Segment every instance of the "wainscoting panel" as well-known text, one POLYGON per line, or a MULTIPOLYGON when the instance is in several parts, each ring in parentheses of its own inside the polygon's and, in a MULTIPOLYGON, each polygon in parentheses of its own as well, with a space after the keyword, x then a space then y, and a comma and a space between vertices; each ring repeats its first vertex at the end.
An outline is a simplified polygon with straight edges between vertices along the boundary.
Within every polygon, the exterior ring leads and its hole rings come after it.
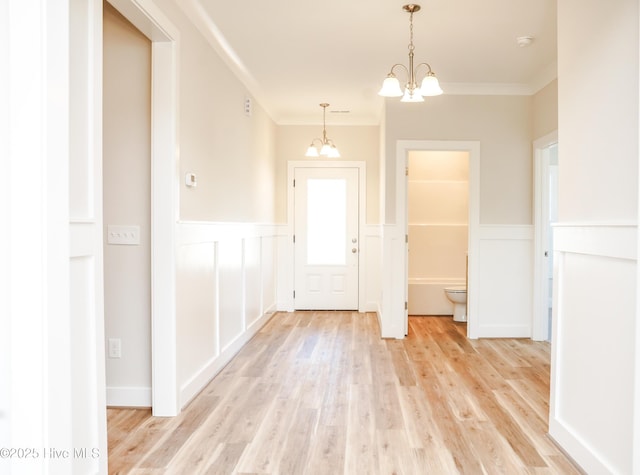
POLYGON ((261 239, 261 262, 260 266, 261 276, 261 308, 260 315, 273 313, 276 311, 277 299, 277 283, 276 278, 278 270, 278 260, 279 256, 277 246, 278 241, 285 238, 275 235, 270 236, 263 236, 261 239))
POLYGON ((178 310, 176 326, 178 354, 178 381, 183 381, 198 371, 202 365, 202 361, 207 361, 215 357, 219 351, 219 333, 218 322, 213 316, 217 315, 218 297, 215 291, 217 284, 216 274, 215 243, 194 243, 185 245, 179 247, 177 257, 176 293, 178 297, 177 306, 178 310))
POLYGON ((243 268, 243 244, 242 239, 225 239, 217 243, 218 255, 219 314, 220 330, 220 346, 223 352, 244 330, 243 287, 243 273, 247 270, 243 268))
POLYGON ((556 225, 554 229, 554 299, 551 398, 549 433, 587 473, 633 473, 634 433, 633 421, 635 372, 633 355, 638 351, 634 328, 637 323, 637 226, 587 225, 556 225))
MULTIPOLYGON (((82 441, 92 441, 96 439, 94 431, 97 424, 96 417, 100 412, 95 395, 95 388, 86 382, 96 380, 95 369, 98 365, 96 360, 95 341, 96 332, 94 319, 87 317, 92 315, 95 304, 95 292, 93 286, 95 279, 95 263, 94 256, 75 257, 70 259, 70 284, 73 291, 70 300, 70 321, 71 375, 71 399, 69 403, 73 408, 71 425, 72 447, 82 447, 88 444, 82 441)), ((75 467, 88 473, 94 471, 96 464, 90 460, 74 461, 75 467)))
POLYGON ((179 398, 181 407, 187 404, 228 362, 237 352, 271 317, 276 306, 277 249, 279 237, 276 226, 245 223, 183 223, 178 223, 177 304, 178 364, 179 398))
POLYGON ((362 234, 361 253, 360 265, 362 266, 360 274, 361 278, 360 285, 360 310, 367 312, 378 312, 381 297, 382 287, 381 276, 382 254, 382 246, 381 227, 378 225, 366 225, 362 234))
POLYGON ((244 241, 244 251, 243 255, 245 275, 244 294, 244 320, 243 331, 254 322, 259 319, 262 314, 262 299, 261 250, 261 237, 249 238, 244 241))
POLYGON ((477 315, 470 317, 476 319, 479 337, 530 337, 532 325, 533 226, 523 225, 487 226, 482 225, 479 232, 480 238, 478 258, 479 272, 477 295, 477 315))

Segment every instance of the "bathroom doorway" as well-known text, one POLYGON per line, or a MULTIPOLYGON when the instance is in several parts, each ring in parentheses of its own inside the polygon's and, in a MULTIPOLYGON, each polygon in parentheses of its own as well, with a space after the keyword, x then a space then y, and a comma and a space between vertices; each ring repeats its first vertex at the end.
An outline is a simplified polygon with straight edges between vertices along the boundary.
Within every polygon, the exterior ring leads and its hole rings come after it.
POLYGON ((467 288, 467 265, 469 222, 469 152, 462 150, 411 150, 407 158, 407 190, 408 268, 408 313, 412 316, 452 316, 454 305, 446 296, 445 289, 453 287, 467 288))
POLYGON ((467 250, 468 254, 466 278, 467 282, 467 337, 474 339, 479 337, 479 301, 478 297, 479 287, 479 264, 477 258, 479 254, 479 245, 480 159, 480 143, 476 141, 441 141, 419 140, 399 140, 396 145, 396 163, 395 178, 397 207, 396 212, 398 226, 406 233, 404 252, 399 256, 403 261, 397 264, 404 268, 405 278, 403 283, 398 282, 398 286, 403 285, 403 290, 393 285, 393 291, 397 291, 396 295, 404 297, 405 310, 403 318, 405 336, 408 331, 409 273, 408 184, 408 161, 410 153, 416 151, 463 152, 467 155, 468 171, 468 215, 467 250))

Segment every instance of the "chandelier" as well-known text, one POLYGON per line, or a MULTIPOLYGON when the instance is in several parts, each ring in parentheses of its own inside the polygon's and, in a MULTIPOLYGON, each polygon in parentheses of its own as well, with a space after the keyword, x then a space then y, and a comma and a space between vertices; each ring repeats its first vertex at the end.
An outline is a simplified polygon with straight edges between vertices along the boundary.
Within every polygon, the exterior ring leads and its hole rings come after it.
POLYGON ((330 158, 340 158, 340 153, 332 140, 327 137, 326 128, 326 108, 331 104, 325 103, 318 104, 323 108, 323 129, 322 138, 314 138, 306 152, 305 156, 310 157, 315 157, 324 156, 330 158))
POLYGON ((442 94, 443 92, 436 77, 428 63, 420 63, 414 68, 413 20, 413 14, 421 9, 420 5, 414 4, 403 5, 403 9, 410 14, 410 41, 408 46, 409 54, 409 66, 408 68, 402 64, 397 64, 393 65, 389 73, 384 81, 381 89, 378 94, 384 97, 398 97, 402 96, 401 102, 424 102, 423 96, 434 96, 442 94), (408 78, 403 92, 400 86, 400 82, 394 73, 394 70, 399 67, 404 69, 408 78), (417 73, 421 66, 427 67, 419 88, 417 80, 418 75, 417 73))

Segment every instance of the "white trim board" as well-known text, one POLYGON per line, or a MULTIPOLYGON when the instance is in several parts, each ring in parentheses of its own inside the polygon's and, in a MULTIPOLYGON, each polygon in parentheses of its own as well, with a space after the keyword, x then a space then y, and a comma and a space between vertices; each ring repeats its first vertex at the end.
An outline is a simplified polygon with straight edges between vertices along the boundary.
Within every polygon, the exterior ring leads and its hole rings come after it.
POLYGON ((152 308, 152 408, 154 416, 174 416, 180 412, 177 383, 176 308, 175 296, 176 292, 175 276, 176 272, 176 222, 179 206, 179 179, 177 163, 178 137, 178 71, 179 31, 151 0, 107 0, 152 42, 152 137, 151 178, 152 200, 151 208, 152 236, 151 264, 152 308))

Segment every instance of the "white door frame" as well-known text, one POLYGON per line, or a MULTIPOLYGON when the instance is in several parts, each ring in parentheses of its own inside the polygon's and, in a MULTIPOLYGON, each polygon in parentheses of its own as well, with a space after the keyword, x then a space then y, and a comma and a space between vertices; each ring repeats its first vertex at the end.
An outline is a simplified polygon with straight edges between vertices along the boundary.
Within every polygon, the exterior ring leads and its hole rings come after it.
MULTIPOLYGON (((468 270, 467 303, 468 313, 467 334, 468 338, 478 338, 478 312, 479 267, 478 258, 479 253, 480 165, 480 141, 442 141, 420 140, 398 140, 396 148, 396 217, 397 223, 404 232, 408 234, 408 213, 407 180, 406 171, 408 164, 408 154, 412 151, 464 151, 469 153, 469 199, 468 270)), ((409 244, 405 243, 405 250, 402 254, 404 260, 403 264, 404 274, 403 290, 404 302, 408 302, 408 256, 406 252, 409 244)), ((405 304, 404 319, 403 323, 406 336, 408 328, 408 311, 405 304)))
POLYGON ((178 139, 178 67, 179 33, 175 27, 151 0, 107 0, 152 42, 151 181, 151 268, 152 396, 152 411, 154 416, 174 416, 180 412, 178 393, 177 370, 176 314, 176 227, 179 206, 178 139))
POLYGON ((532 338, 539 341, 546 340, 549 334, 548 307, 549 292, 548 285, 549 258, 545 256, 549 226, 549 157, 545 151, 549 146, 558 143, 558 133, 555 131, 534 141, 533 145, 534 153, 534 256, 532 338))
POLYGON ((287 188, 288 192, 287 199, 288 206, 287 223, 287 239, 288 247, 287 254, 290 260, 290 274, 286 280, 287 284, 286 294, 290 297, 283 299, 289 312, 294 310, 293 294, 295 270, 293 238, 294 232, 294 192, 293 181, 296 168, 358 168, 358 197, 359 201, 358 210, 358 241, 359 245, 358 284, 358 312, 365 312, 364 277, 363 272, 366 255, 365 247, 362 242, 362 235, 365 224, 366 214, 366 161, 339 161, 321 160, 317 161, 305 160, 298 161, 289 161, 287 167, 287 188))

